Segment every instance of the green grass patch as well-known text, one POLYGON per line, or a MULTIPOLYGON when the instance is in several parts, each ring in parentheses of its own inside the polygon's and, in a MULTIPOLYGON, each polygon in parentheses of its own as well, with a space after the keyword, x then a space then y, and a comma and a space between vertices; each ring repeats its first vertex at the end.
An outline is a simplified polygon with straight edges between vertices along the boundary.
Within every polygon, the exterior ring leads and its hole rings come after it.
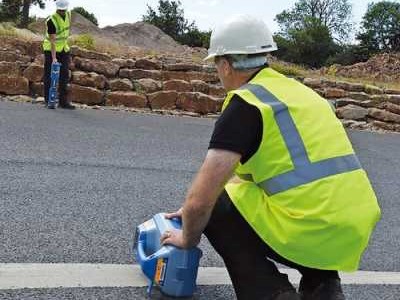
POLYGON ((87 34, 83 34, 75 36, 74 36, 70 38, 69 43, 71 46, 74 45, 87 50, 96 50, 95 41, 93 37, 91 35, 87 34))

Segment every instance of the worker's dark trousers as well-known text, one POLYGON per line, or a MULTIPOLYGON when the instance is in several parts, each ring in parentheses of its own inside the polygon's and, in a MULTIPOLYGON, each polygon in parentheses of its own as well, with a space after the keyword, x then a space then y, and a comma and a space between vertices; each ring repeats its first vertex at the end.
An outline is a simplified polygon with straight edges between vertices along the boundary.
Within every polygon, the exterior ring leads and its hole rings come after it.
POLYGON ((326 271, 307 268, 296 264, 285 259, 271 249, 255 232, 248 224, 232 203, 227 193, 223 192, 216 204, 209 222, 204 232, 211 244, 223 259, 227 268, 237 296, 238 300, 265 300, 274 299, 276 295, 282 292, 294 289, 288 280, 287 275, 281 274, 272 260, 298 270, 303 276, 304 284, 309 288, 314 288, 321 284, 324 280, 332 278, 338 278, 338 271, 326 271))
MULTIPOLYGON (((56 55, 59 63, 61 63, 60 77, 59 80, 59 86, 58 90, 59 94, 59 104, 62 106, 67 104, 67 87, 69 79, 69 68, 70 56, 69 52, 61 52, 56 55)), ((48 103, 49 96, 49 92, 51 81, 51 73, 52 57, 50 51, 44 51, 45 56, 44 73, 43 79, 44 83, 44 88, 45 102, 48 103)))

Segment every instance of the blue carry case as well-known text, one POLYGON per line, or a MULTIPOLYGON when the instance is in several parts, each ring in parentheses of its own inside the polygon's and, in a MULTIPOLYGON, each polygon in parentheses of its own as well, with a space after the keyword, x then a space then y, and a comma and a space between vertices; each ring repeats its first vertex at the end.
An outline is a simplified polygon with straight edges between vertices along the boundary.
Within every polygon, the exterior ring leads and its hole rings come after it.
POLYGON ((180 219, 173 219, 171 220, 165 219, 165 214, 160 213, 156 215, 151 219, 137 227, 134 246, 134 250, 136 253, 136 260, 140 265, 143 272, 149 281, 148 293, 150 294, 153 285, 158 286, 163 294, 174 297, 188 297, 192 296, 196 289, 196 281, 199 264, 202 253, 198 247, 186 250, 169 245, 162 246, 159 239, 166 230, 181 229, 182 225, 180 219))
POLYGON ((49 92, 48 104, 48 108, 53 109, 55 109, 58 101, 58 86, 60 74, 61 64, 59 63, 52 63, 51 70, 51 82, 49 92))

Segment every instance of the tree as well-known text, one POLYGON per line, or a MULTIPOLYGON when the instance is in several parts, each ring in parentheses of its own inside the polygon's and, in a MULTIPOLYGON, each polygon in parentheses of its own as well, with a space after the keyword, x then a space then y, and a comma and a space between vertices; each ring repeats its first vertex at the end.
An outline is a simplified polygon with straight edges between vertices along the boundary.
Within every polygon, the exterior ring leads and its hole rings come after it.
POLYGON ((195 22, 189 22, 184 16, 184 11, 181 7, 181 2, 177 1, 159 0, 157 11, 148 5, 147 6, 147 14, 142 16, 143 21, 151 24, 157 27, 173 38, 175 40, 181 43, 194 47, 199 46, 204 47, 208 47, 209 43, 210 35, 209 31, 204 32, 198 29, 195 22))
POLYGON ((3 22, 7 22, 11 21, 12 22, 16 22, 17 18, 18 14, 19 16, 21 6, 20 5, 21 3, 17 1, 13 0, 3 0, 0 4, 0 21, 3 22))
POLYGON ((381 52, 400 51, 400 3, 389 1, 383 1, 381 2, 369 4, 367 11, 363 18, 362 26, 362 30, 356 38, 360 41, 360 45, 366 49, 372 54, 381 52))
POLYGON ((151 24, 159 28, 176 40, 179 40, 179 37, 183 35, 185 31, 185 29, 189 27, 188 21, 184 17, 184 12, 182 8, 180 8, 182 2, 178 1, 168 1, 159 0, 158 9, 157 7, 158 13, 151 7, 147 5, 148 10, 146 15, 143 16, 143 21, 151 24))
POLYGON ((30 20, 29 15, 30 9, 32 5, 38 5, 41 9, 45 9, 45 0, 3 0, 0 5, 0 11, 1 21, 11 21, 17 23, 21 28, 26 28, 30 20))
POLYGON ((187 31, 183 36, 179 38, 179 41, 183 44, 188 45, 192 47, 199 47, 208 48, 210 43, 211 31, 207 31, 205 32, 201 31, 195 26, 194 26, 188 30, 187 31))
POLYGON ((342 41, 348 38, 352 25, 351 20, 352 7, 348 0, 300 0, 295 3, 294 7, 289 10, 285 10, 276 16, 276 20, 279 24, 281 30, 280 34, 286 38, 289 36, 289 32, 293 30, 300 30, 305 28, 306 24, 310 18, 317 20, 328 29, 331 35, 336 39, 342 41))
POLYGON ((358 44, 350 44, 348 45, 340 45, 342 46, 337 45, 337 49, 335 54, 328 58, 326 65, 340 64, 341 65, 352 65, 356 63, 366 61, 370 58, 371 54, 368 50, 358 44))
POLYGON ((93 24, 97 26, 99 25, 98 21, 96 17, 93 13, 90 13, 82 7, 76 7, 72 9, 72 12, 74 12, 78 13, 84 17, 88 20, 92 22, 93 24))
POLYGON ((299 64, 303 64, 315 68, 323 66, 329 57, 333 55, 337 49, 337 47, 333 39, 327 26, 321 23, 318 19, 309 18, 304 20, 304 28, 292 29, 288 32, 288 38, 280 35, 275 36, 275 39, 278 45, 279 50, 276 52, 276 56, 284 60, 299 64))

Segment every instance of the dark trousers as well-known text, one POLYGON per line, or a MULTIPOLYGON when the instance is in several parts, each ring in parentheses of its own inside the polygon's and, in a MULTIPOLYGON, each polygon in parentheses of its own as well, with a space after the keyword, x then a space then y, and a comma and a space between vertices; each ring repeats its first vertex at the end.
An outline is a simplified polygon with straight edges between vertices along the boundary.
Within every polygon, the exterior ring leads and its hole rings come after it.
POLYGON ((328 271, 313 269, 301 266, 282 257, 269 247, 254 231, 240 214, 229 198, 228 194, 224 191, 217 201, 208 224, 204 232, 206 236, 219 255, 223 258, 231 279, 238 299, 241 300, 266 300, 273 299, 282 292, 287 291, 294 290, 294 288, 288 280, 287 275, 280 273, 278 269, 273 261, 280 263, 297 270, 303 275, 302 284, 310 288, 316 287, 328 279, 333 278, 339 278, 337 271, 328 271))
MULTIPOLYGON (((70 56, 69 52, 61 52, 56 54, 57 59, 60 64, 61 62, 61 68, 60 73, 58 93, 59 93, 59 105, 63 105, 67 104, 67 87, 69 79, 69 70, 70 56)), ((49 92, 51 81, 51 73, 52 57, 50 51, 45 51, 44 78, 43 77, 44 84, 44 88, 45 102, 48 103, 49 96, 49 92)))

